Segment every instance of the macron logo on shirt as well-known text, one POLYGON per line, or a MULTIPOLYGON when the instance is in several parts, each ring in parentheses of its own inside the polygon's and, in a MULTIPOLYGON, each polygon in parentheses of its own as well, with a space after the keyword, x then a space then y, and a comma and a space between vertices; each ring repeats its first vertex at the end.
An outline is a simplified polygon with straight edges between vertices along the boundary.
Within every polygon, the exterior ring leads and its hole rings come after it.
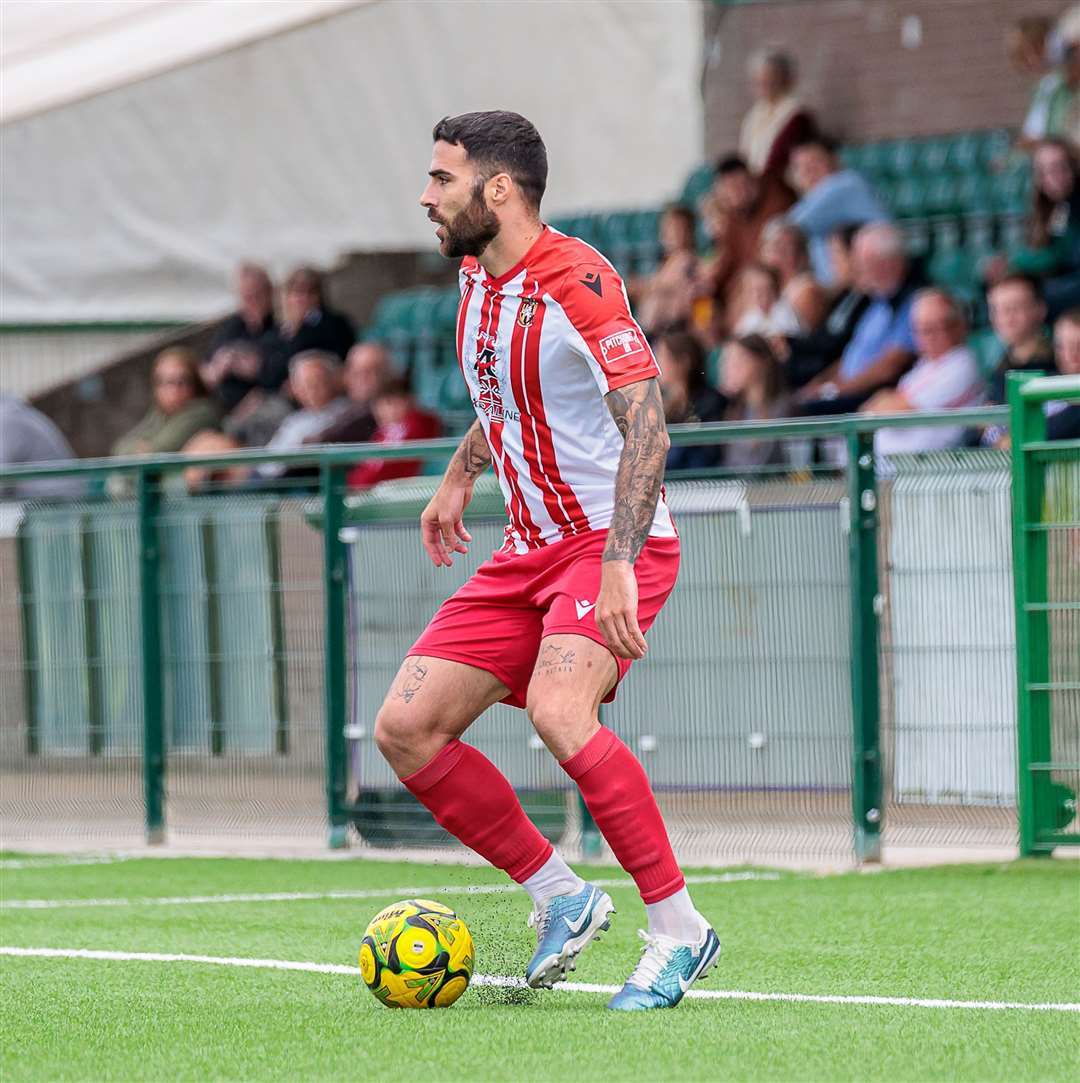
POLYGON ((630 328, 607 336, 601 339, 599 343, 604 362, 618 361, 638 353, 644 352, 644 346, 635 328, 630 328))

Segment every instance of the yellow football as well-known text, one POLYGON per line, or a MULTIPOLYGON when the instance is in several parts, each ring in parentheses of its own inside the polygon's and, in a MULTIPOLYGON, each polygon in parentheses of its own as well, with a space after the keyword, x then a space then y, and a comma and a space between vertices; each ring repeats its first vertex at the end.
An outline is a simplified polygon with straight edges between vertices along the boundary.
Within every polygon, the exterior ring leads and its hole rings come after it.
POLYGON ((389 906, 375 915, 365 932, 359 954, 360 975, 372 993, 388 1007, 420 1008, 449 1006, 457 1000, 467 987, 474 970, 475 952, 471 935, 463 920, 441 903, 420 899, 410 899, 389 906))

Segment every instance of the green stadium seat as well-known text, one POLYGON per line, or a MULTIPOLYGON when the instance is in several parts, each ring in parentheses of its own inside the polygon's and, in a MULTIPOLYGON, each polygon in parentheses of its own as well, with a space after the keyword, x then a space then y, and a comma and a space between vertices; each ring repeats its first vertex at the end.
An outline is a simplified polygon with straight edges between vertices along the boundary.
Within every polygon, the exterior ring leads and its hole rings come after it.
POLYGON ((900 219, 911 219, 920 218, 925 215, 927 206, 927 183, 920 177, 912 175, 899 180, 892 189, 889 205, 894 215, 900 219))
POLYGON ((714 169, 712 164, 702 164, 687 179, 679 201, 688 206, 696 208, 699 201, 709 190, 712 186, 714 178, 714 169))
POLYGON ((1000 362, 1004 347, 991 328, 982 328, 971 333, 968 338, 968 345, 976 357, 981 372, 986 379, 990 378, 1000 362))
POLYGON ((947 167, 956 174, 966 175, 974 173, 981 173, 983 165, 981 158, 983 143, 982 133, 973 132, 961 134, 952 138, 947 150, 947 167))
POLYGON ((928 178, 932 178, 946 172, 952 140, 948 137, 934 137, 922 141, 917 166, 919 171, 928 178))
POLYGON ((977 259, 969 252, 961 248, 935 250, 928 264, 928 272, 931 280, 966 301, 974 301, 980 290, 980 284, 977 259))
POLYGON ((886 171, 891 175, 898 178, 906 178, 916 171, 919 159, 920 147, 918 141, 906 139, 898 139, 884 145, 882 156, 886 171))

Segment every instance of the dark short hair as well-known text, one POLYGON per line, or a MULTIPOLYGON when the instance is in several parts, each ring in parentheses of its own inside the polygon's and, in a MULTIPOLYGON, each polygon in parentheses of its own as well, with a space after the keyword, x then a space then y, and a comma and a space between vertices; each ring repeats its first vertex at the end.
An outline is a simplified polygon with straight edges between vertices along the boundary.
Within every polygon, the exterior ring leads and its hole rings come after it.
POLYGON ((1043 292, 1042 287, 1038 279, 1030 275, 1019 272, 1010 272, 991 285, 987 293, 991 293, 1001 286, 1010 284, 1024 286, 1029 290, 1035 300, 1039 302, 1043 301, 1043 292))
POLYGON ((663 211, 663 215, 670 215, 680 219, 693 230, 696 229, 697 218, 694 209, 682 203, 674 202, 664 206, 663 211))
POLYGON ((395 374, 384 380, 374 398, 399 397, 410 397, 412 393, 411 382, 408 376, 403 374, 395 374))
POLYGON ((728 154, 718 159, 714 169, 714 176, 725 176, 738 171, 750 173, 750 168, 746 161, 738 154, 728 154))
POLYGON ((452 117, 445 117, 436 124, 432 132, 433 142, 443 141, 453 145, 461 145, 470 159, 476 162, 482 173, 490 175, 500 172, 508 173, 520 189, 526 201, 537 212, 546 188, 548 169, 546 147, 534 125, 521 115, 509 111, 495 110, 467 113, 452 117))
POLYGON ((1060 315, 1055 322, 1055 326, 1062 323, 1067 323, 1080 328, 1080 307, 1074 307, 1067 310, 1060 315))
POLYGON ((846 250, 850 252, 855 237, 864 223, 860 223, 841 226, 832 231, 829 235, 830 238, 836 238, 840 240, 846 250))
POLYGON ((325 303, 324 288, 324 279, 322 273, 314 267, 309 265, 300 265, 289 272, 284 281, 283 286, 284 291, 288 292, 296 287, 305 285, 317 294, 319 307, 323 307, 325 303))
POLYGON ((836 154, 839 148, 839 144, 833 137, 819 132, 812 132, 796 140, 792 146, 792 153, 802 148, 817 148, 832 156, 836 154))

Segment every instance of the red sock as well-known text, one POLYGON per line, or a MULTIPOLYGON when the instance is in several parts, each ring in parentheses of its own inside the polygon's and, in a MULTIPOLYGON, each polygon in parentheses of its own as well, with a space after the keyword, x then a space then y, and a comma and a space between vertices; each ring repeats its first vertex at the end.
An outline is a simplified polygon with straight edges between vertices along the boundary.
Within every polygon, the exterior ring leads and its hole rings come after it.
POLYGON ((407 789, 431 812, 438 823, 459 840, 520 883, 537 871, 551 856, 553 848, 528 818, 509 782, 493 763, 477 750, 455 739, 450 742, 422 768, 402 780, 407 789))
POLYGON ((561 766, 578 785, 585 803, 620 864, 634 879, 645 903, 659 902, 680 890, 685 882, 671 848, 663 820, 644 769, 629 748, 609 729, 602 727, 585 746, 561 766))

